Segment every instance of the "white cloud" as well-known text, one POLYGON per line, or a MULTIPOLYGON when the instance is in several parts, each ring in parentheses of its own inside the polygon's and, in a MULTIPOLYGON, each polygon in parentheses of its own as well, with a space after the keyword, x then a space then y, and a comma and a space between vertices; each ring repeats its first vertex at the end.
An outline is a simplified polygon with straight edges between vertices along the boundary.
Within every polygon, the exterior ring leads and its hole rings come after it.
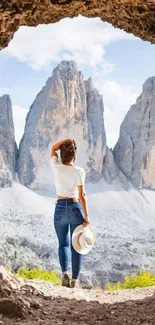
POLYGON ((20 107, 16 105, 13 105, 13 115, 15 131, 15 136, 17 144, 19 145, 19 143, 21 139, 24 132, 24 129, 26 116, 28 112, 28 110, 26 108, 20 107))
POLYGON ((80 64, 86 65, 95 68, 99 65, 102 65, 106 72, 113 69, 114 65, 105 58, 105 47, 110 43, 125 39, 133 39, 133 36, 126 33, 118 29, 114 29, 111 25, 104 23, 98 18, 90 19, 79 16, 78 18, 71 19, 67 18, 62 20, 58 23, 47 25, 40 25, 36 27, 21 27, 15 34, 13 39, 5 50, 10 56, 17 58, 20 62, 25 62, 34 69, 39 70, 48 66, 51 61, 58 62, 64 59, 71 59, 76 61, 80 64))
POLYGON ((135 103, 136 99, 139 95, 139 93, 135 92, 133 88, 129 86, 123 86, 114 81, 109 80, 104 83, 102 88, 103 100, 105 107, 104 117, 105 121, 105 125, 107 137, 107 143, 109 147, 113 147, 116 143, 118 139, 119 135, 120 124, 121 124, 125 116, 131 105, 135 103))
MULTIPOLYGON (((123 119, 125 114, 138 95, 132 87, 126 87, 121 85, 114 81, 109 80, 103 83, 104 75, 113 71, 115 67, 114 63, 109 61, 106 55, 106 47, 110 44, 121 40, 134 39, 134 37, 118 29, 114 29, 111 25, 104 23, 98 18, 92 19, 88 18, 80 17, 72 19, 62 19, 59 23, 47 25, 40 25, 36 27, 21 27, 17 32, 7 48, 3 52, 10 56, 15 58, 21 62, 26 63, 35 70, 39 70, 47 68, 52 61, 55 65, 63 59, 70 60, 74 60, 81 66, 83 71, 87 71, 91 66, 92 70, 92 76, 95 84, 101 93, 103 93, 103 100, 105 107, 105 123, 107 135, 108 145, 113 147, 116 142, 118 137, 120 124, 123 119)), ((13 106, 17 142, 19 142, 23 133, 25 122, 25 118, 27 111, 25 108, 20 107, 21 99, 19 103, 20 93, 23 97, 23 92, 12 89, 11 96, 14 92, 14 97, 18 99, 18 105, 13 106)), ((28 92, 30 97, 30 89, 28 92)))

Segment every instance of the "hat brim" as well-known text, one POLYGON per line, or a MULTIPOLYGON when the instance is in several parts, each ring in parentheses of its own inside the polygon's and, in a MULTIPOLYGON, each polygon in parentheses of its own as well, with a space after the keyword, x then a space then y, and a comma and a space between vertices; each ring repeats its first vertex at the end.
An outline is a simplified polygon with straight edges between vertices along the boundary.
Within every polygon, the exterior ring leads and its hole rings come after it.
POLYGON ((73 233, 72 238, 72 244, 74 248, 79 254, 84 255, 88 254, 92 249, 95 243, 95 235, 94 231, 90 225, 87 225, 87 227, 82 226, 84 225, 80 225, 76 227, 73 233), (78 234, 79 234, 84 231, 86 230, 85 228, 87 228, 88 233, 89 231, 89 234, 91 237, 93 244, 91 246, 84 248, 83 248, 78 244, 77 239, 78 234))

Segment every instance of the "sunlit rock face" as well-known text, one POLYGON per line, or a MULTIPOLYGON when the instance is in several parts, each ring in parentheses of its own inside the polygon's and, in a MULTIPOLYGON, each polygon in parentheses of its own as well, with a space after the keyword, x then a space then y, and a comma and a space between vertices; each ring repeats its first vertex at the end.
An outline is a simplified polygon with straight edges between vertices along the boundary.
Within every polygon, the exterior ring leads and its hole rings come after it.
POLYGON ((37 96, 27 116, 24 135, 20 144, 19 153, 19 160, 18 169, 20 182, 25 185, 35 189, 47 189, 53 184, 52 175, 50 164, 50 147, 57 141, 64 138, 73 138, 77 140, 78 148, 76 164, 85 168, 87 175, 87 180, 96 181, 102 176, 103 162, 106 149, 106 140, 103 116, 103 106, 102 97, 94 87, 91 79, 84 81, 82 73, 78 71, 76 63, 72 61, 62 61, 53 72, 52 76, 47 80, 46 84, 37 96))
POLYGON ((1 28, 0 35, 0 49, 6 47, 14 34, 14 32, 18 30, 19 26, 25 25, 28 26, 36 26, 40 24, 45 24, 54 23, 66 17, 76 17, 80 15, 87 17, 99 17, 104 21, 110 23, 115 27, 123 29, 127 32, 131 33, 145 40, 155 43, 155 30, 154 19, 155 5, 154 1, 148 0, 130 1, 132 0, 112 0, 106 1, 100 0, 96 1, 96 0, 53 0, 40 1, 36 0, 18 0, 14 1, 1 1, 0 6, 0 24, 1 28))
POLYGON ((137 98, 136 104, 132 105, 123 122, 120 129, 120 134, 119 139, 114 149, 114 154, 115 160, 118 166, 121 170, 134 185, 139 188, 143 187, 146 188, 155 189, 155 77, 150 77, 152 78, 147 79, 143 86, 142 94, 137 98))
POLYGON ((0 99, 0 187, 6 187, 11 186, 12 180, 15 177, 16 163, 17 147, 15 141, 14 128, 12 110, 12 106, 10 98, 8 95, 3 95, 0 99))

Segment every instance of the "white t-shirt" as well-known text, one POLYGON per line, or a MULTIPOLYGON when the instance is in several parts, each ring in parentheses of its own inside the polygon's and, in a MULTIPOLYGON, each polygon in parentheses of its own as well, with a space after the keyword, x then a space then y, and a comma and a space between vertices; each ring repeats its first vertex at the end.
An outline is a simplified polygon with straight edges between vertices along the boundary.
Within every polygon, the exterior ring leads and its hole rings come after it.
POLYGON ((51 159, 51 163, 53 172, 56 190, 57 195, 64 197, 74 198, 72 197, 78 198, 78 186, 80 185, 84 186, 85 180, 85 173, 84 169, 81 168, 73 165, 74 166, 68 166, 63 164, 59 162, 58 157, 54 156, 51 159))

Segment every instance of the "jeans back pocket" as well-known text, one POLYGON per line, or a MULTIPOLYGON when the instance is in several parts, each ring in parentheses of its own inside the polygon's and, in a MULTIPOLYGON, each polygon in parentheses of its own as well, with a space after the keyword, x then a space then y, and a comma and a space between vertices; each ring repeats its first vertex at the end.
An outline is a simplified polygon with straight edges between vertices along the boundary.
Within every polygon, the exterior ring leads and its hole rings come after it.
POLYGON ((63 207, 64 208, 56 207, 55 209, 54 218, 55 223, 56 222, 60 222, 63 217, 65 213, 65 208, 63 207))
POLYGON ((84 218, 83 213, 81 208, 77 207, 71 207, 70 210, 71 215, 74 220, 79 222, 82 223, 84 218))

